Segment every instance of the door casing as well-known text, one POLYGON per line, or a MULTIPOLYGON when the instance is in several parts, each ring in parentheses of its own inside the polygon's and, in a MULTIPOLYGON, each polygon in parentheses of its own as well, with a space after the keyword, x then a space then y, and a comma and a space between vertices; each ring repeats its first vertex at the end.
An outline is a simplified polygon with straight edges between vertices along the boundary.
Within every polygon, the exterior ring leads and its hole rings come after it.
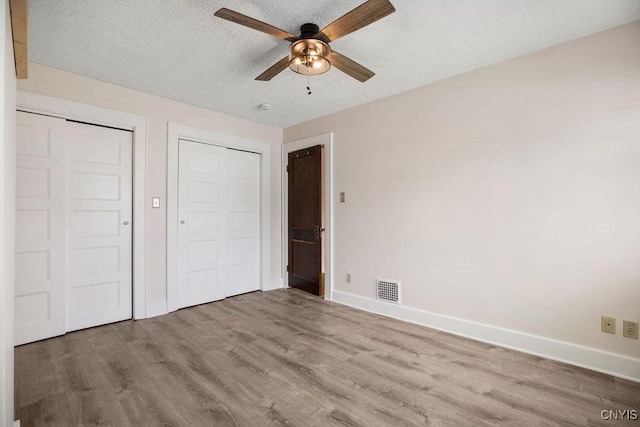
POLYGON ((288 287, 288 276, 286 272, 286 268, 289 258, 287 241, 288 225, 288 182, 286 169, 288 162, 288 153, 318 145, 324 145, 323 175, 324 179, 324 251, 323 256, 325 279, 325 300, 332 300, 333 284, 333 214, 334 210, 333 199, 333 133, 328 133, 304 139, 285 143, 282 147, 282 217, 282 261, 282 275, 284 279, 284 288, 288 287))

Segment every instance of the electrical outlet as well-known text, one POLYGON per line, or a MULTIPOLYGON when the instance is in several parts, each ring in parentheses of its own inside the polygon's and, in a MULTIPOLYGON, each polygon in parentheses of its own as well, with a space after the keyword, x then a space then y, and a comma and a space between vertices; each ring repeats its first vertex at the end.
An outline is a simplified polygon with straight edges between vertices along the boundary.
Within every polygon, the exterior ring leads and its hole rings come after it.
POLYGON ((615 334, 615 330, 616 320, 615 318, 611 317, 602 316, 601 318, 602 332, 608 333, 615 334))
POLYGON ((638 327, 638 322, 636 322, 624 320, 623 323, 623 336, 629 338, 638 339, 639 334, 638 327))
POLYGON ((352 276, 351 273, 347 273, 346 276, 346 282, 347 284, 351 284, 352 280, 352 276))

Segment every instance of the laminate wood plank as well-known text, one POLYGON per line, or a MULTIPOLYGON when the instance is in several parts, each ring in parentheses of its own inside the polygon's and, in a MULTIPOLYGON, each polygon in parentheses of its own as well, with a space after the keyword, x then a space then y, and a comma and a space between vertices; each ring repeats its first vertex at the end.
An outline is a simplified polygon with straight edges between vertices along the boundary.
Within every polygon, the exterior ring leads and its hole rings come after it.
MULTIPOLYGON (((199 346, 190 342, 189 337, 185 336, 182 340, 175 340, 165 348, 166 361, 161 365, 171 368, 169 373, 172 374, 191 390, 195 390, 203 402, 217 402, 218 406, 216 410, 224 418, 213 420, 217 423, 233 425, 241 425, 256 424, 260 421, 265 421, 259 412, 243 410, 242 407, 251 407, 251 402, 243 397, 242 393, 238 393, 235 383, 235 379, 229 377, 225 371, 234 365, 223 359, 221 364, 215 363, 221 359, 221 349, 209 346, 199 346), (175 368, 176 364, 183 367, 181 371, 175 368), (234 418, 228 414, 239 414, 234 418)), ((220 327, 213 332, 222 332, 220 327)), ((207 340, 212 344, 213 340, 207 340)), ((165 324, 162 329, 166 330, 165 324)))
MULTIPOLYGON (((16 413, 23 425, 160 425, 171 426, 204 425, 276 426, 289 425, 337 426, 436 425, 477 426, 488 425, 601 426, 613 424, 601 419, 601 410, 640 410, 640 384, 407 323, 332 303, 296 290, 251 293, 141 321, 128 321, 86 330, 16 348, 16 413)), ((637 425, 637 421, 616 421, 615 425, 637 425)))
POLYGON ((125 343, 129 343, 150 338, 143 324, 144 323, 133 321, 124 321, 108 325, 103 326, 99 329, 106 328, 117 336, 122 341, 125 343))
POLYGON ((52 392, 47 397, 35 402, 25 405, 17 406, 15 413, 15 418, 21 420, 21 427, 58 426, 65 427, 74 425, 72 420, 72 416, 65 391, 56 393, 52 392))
MULTIPOLYGON (((477 406, 477 411, 465 410, 474 394, 454 383, 447 383, 442 380, 447 377, 441 373, 437 374, 418 371, 414 369, 404 373, 403 367, 384 357, 373 357, 371 359, 355 360, 348 361, 351 372, 347 378, 365 385, 361 387, 375 387, 385 399, 410 406, 413 410, 431 420, 449 420, 453 419, 465 424, 480 424, 495 420, 484 413, 484 408, 477 406), (445 390, 444 396, 457 396, 456 403, 433 394, 435 390, 445 390), (436 402, 439 409, 434 414, 424 402, 436 402), (381 388, 384 384, 388 385, 385 389, 381 388)), ((501 419, 509 419, 501 414, 501 419)))
MULTIPOLYGON (((511 389, 518 386, 522 387, 526 386, 519 375, 506 375, 498 371, 492 372, 484 368, 479 358, 475 358, 475 365, 469 362, 454 359, 448 362, 449 368, 441 364, 438 368, 434 362, 424 363, 415 361, 416 355, 412 353, 397 352, 389 354, 368 353, 362 361, 351 360, 352 364, 375 371, 381 376, 386 376, 388 381, 399 384, 398 390, 414 389, 416 393, 420 394, 420 384, 426 389, 447 391, 444 393, 428 392, 426 397, 438 399, 443 403, 447 403, 469 412, 480 416, 480 421, 491 422, 498 421, 502 422, 507 421, 512 425, 518 417, 516 413, 511 413, 509 419, 504 416, 495 417, 485 408, 501 404, 500 412, 504 414, 510 413, 509 406, 502 402, 487 398, 496 385, 511 389), (423 367, 429 367, 428 371, 423 367), (470 369, 458 369, 464 367, 470 369)), ((553 404, 562 405, 563 396, 553 404)), ((561 420, 569 425, 570 419, 566 418, 561 420)), ((580 412, 576 415, 580 423, 580 412)), ((422 355, 417 355, 418 360, 422 355)))
POLYGON ((232 383, 226 381, 218 375, 197 355, 191 353, 184 358, 182 363, 174 363, 168 362, 164 364, 165 372, 178 378, 188 394, 197 397, 196 401, 199 412, 208 417, 211 425, 256 425, 265 421, 255 409, 251 407, 251 403, 236 394, 232 383))
POLYGON ((179 411, 171 403, 171 396, 158 390, 153 383, 145 384, 141 382, 140 387, 133 390, 127 390, 118 396, 118 400, 127 418, 128 424, 134 426, 138 426, 157 425, 165 427, 174 427, 189 425, 188 419, 182 416, 179 411))
POLYGON ((53 358, 49 355, 47 341, 40 341, 22 351, 23 363, 16 365, 15 373, 16 377, 27 377, 33 379, 28 387, 23 387, 22 383, 16 385, 15 398, 17 406, 26 406, 39 401, 52 394, 60 393, 64 391, 64 385, 60 372, 54 369, 52 363, 53 358))
POLYGON ((166 393, 153 382, 145 365, 141 364, 133 355, 124 342, 119 341, 114 334, 110 334, 104 339, 93 343, 97 359, 100 363, 107 382, 104 387, 113 392, 113 399, 117 401, 131 425, 152 425, 175 426, 186 425, 189 421, 180 415, 171 402, 170 394, 166 393))
POLYGON ((102 373, 98 362, 92 357, 68 356, 70 357, 58 359, 55 363, 62 372, 64 377, 65 390, 72 420, 71 425, 102 425, 109 424, 124 425, 126 418, 124 413, 113 397, 116 393, 105 387, 108 382, 102 373))

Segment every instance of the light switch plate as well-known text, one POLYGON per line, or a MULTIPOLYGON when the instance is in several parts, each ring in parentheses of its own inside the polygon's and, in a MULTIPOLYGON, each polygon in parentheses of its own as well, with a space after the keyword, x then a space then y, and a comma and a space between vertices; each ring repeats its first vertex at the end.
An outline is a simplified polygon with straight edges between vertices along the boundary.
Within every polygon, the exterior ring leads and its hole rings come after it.
POLYGON ((153 197, 152 200, 152 207, 155 208, 159 208, 160 206, 160 198, 158 197, 153 197))

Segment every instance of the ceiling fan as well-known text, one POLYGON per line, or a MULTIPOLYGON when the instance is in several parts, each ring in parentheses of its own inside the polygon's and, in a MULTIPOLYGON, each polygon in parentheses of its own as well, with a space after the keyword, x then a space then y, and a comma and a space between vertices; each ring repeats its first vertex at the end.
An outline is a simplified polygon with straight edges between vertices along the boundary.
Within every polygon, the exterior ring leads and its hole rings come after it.
POLYGON ((268 81, 288 67, 297 73, 307 75, 318 75, 327 71, 333 66, 359 81, 364 82, 373 77, 375 73, 343 55, 331 49, 329 43, 364 27, 394 12, 396 8, 387 0, 368 0, 320 30, 316 24, 308 23, 302 25, 300 37, 237 12, 224 8, 217 11, 215 16, 265 33, 286 41, 291 42, 289 54, 258 76, 255 80, 268 81))

